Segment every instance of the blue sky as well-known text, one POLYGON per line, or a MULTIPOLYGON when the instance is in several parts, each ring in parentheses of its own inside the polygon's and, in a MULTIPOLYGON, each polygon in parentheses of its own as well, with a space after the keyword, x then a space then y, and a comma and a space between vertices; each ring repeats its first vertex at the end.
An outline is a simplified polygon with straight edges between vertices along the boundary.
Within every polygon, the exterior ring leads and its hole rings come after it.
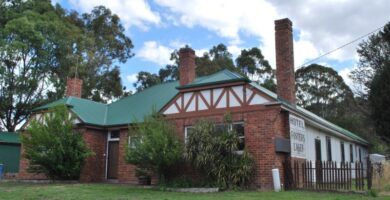
MULTIPOLYGON (((123 84, 131 89, 137 72, 142 71, 157 72, 160 68, 169 63, 169 56, 172 51, 188 44, 200 55, 216 44, 223 43, 228 46, 229 51, 236 57, 243 48, 259 47, 271 65, 275 68, 274 37, 273 20, 288 17, 294 22, 294 43, 295 63, 296 69, 307 61, 317 57, 377 28, 390 21, 390 17, 388 13, 389 5, 385 0, 373 0, 368 6, 365 0, 296 0, 292 1, 276 0, 272 1, 258 0, 194 0, 188 1, 180 0, 57 0, 54 2, 60 4, 67 9, 82 12, 90 12, 94 6, 103 5, 109 8, 120 17, 128 35, 133 40, 135 56, 126 63, 120 65, 123 84)), ((357 61, 356 46, 357 42, 316 62, 332 67, 342 75, 348 84, 353 85, 347 75, 356 65, 357 61)))

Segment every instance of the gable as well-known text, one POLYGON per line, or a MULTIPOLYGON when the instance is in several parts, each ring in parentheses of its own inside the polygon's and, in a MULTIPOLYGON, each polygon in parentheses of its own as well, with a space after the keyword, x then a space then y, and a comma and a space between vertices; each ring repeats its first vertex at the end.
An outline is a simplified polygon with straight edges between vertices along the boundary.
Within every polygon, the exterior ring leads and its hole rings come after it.
POLYGON ((237 107, 260 105, 271 102, 272 99, 260 91, 250 85, 245 83, 246 84, 235 85, 224 87, 208 88, 200 90, 194 91, 186 91, 180 93, 161 110, 162 113, 166 115, 210 110, 216 109, 239 108, 237 107))

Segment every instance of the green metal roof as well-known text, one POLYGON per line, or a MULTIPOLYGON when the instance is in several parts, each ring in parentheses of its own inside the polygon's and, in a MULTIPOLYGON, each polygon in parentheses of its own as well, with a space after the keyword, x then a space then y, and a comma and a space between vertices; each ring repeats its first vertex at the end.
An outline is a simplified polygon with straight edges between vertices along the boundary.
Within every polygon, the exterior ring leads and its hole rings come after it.
POLYGON ((14 132, 0 132, 0 143, 9 143, 20 144, 20 141, 19 134, 14 132))
MULTIPOLYGON (((88 100, 75 97, 67 97, 53 102, 37 108, 32 111, 36 111, 49 108, 61 104, 69 106, 72 111, 85 123, 93 125, 104 126, 126 125, 132 123, 142 121, 144 116, 151 113, 154 108, 157 112, 179 93, 179 89, 190 88, 208 85, 239 81, 250 81, 242 75, 227 70, 223 70, 214 74, 197 78, 190 84, 183 86, 179 86, 179 81, 175 81, 161 84, 151 87, 135 94, 121 99, 110 104, 103 104, 88 100)), ((249 82, 253 87, 264 93, 278 102, 292 110, 313 120, 322 125, 349 137, 363 144, 368 144, 368 142, 360 137, 318 116, 313 113, 298 106, 292 105, 280 98, 273 92, 266 89, 255 82, 249 82)))
POLYGON ((134 122, 133 120, 142 121, 144 116, 151 113, 154 108, 157 112, 172 99, 179 91, 175 88, 179 85, 179 81, 174 81, 153 86, 135 94, 121 99, 108 105, 108 110, 107 121, 105 125, 110 126, 116 125, 127 124, 134 122))
POLYGON ((249 79, 246 78, 239 74, 225 69, 216 73, 206 76, 200 77, 196 79, 191 83, 183 86, 179 86, 178 89, 181 89, 198 87, 202 86, 219 84, 226 83, 230 82, 243 81, 249 82, 249 79))
POLYGON ((108 105, 100 103, 85 99, 74 97, 70 96, 72 97, 66 97, 34 109, 33 111, 43 110, 59 105, 64 105, 68 106, 71 110, 73 112, 84 122, 89 124, 98 125, 104 125, 105 123, 105 118, 107 110, 108 105))

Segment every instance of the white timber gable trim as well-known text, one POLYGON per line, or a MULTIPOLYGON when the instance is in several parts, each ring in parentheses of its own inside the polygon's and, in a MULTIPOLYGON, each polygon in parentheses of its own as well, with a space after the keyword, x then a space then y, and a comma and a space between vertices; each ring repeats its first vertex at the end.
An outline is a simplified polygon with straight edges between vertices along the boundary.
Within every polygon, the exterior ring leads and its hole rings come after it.
POLYGON ((171 114, 175 114, 183 112, 188 112, 203 111, 213 109, 219 109, 239 107, 246 106, 259 105, 271 102, 267 97, 261 93, 254 88, 243 85, 236 85, 238 86, 233 86, 200 90, 201 91, 192 91, 181 93, 166 106, 162 111, 162 113, 167 115, 171 114))

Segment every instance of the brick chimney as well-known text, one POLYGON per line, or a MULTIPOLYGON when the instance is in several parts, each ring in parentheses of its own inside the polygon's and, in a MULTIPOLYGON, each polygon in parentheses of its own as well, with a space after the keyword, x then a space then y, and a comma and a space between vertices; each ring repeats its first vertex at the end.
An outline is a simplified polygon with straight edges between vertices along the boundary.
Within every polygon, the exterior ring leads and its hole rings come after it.
POLYGON ((181 48, 179 52, 179 74, 180 86, 183 86, 188 84, 194 81, 196 75, 195 70, 196 67, 195 62, 195 51, 189 47, 184 47, 186 48, 181 48))
POLYGON ((65 95, 67 97, 72 96, 81 98, 82 92, 82 90, 83 80, 82 80, 78 78, 68 78, 67 81, 67 85, 65 95))
POLYGON ((296 104, 295 87, 294 57, 293 50, 293 45, 292 22, 287 18, 283 19, 277 20, 275 22, 275 39, 276 61, 276 67, 277 89, 277 94, 278 96, 292 104, 296 104))

